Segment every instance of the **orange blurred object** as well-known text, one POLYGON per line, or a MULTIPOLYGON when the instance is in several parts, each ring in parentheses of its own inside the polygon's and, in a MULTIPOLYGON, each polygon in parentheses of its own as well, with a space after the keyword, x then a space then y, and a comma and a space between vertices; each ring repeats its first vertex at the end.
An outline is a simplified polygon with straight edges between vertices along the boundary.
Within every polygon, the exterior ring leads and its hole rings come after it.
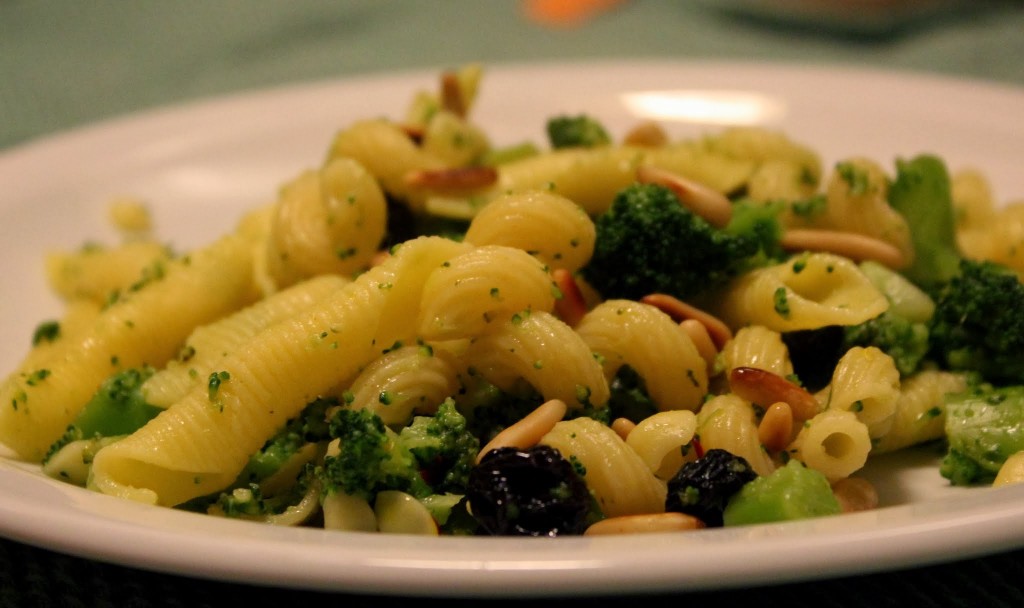
POLYGON ((570 27, 579 25, 591 18, 614 7, 624 0, 523 0, 523 9, 528 18, 534 21, 545 25, 557 27, 570 27))

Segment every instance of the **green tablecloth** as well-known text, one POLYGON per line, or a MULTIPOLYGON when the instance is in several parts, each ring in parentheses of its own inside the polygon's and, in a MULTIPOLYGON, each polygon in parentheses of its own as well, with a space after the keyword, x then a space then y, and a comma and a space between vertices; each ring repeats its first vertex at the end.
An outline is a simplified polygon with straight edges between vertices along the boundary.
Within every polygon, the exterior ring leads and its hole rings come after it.
MULTIPOLYGON (((468 61, 500 62, 555 59, 628 57, 762 59, 909 69, 988 79, 1024 87, 1024 4, 974 0, 889 30, 863 31, 753 18, 723 9, 740 3, 631 0, 574 28, 551 29, 524 18, 519 1, 445 0, 434 2, 407 0, 166 0, 0 0, 0 149, 108 117, 217 94, 384 70, 452 66, 468 61)), ((397 600, 267 589, 146 572, 74 558, 8 541, 0 541, 0 600, 4 605, 61 606, 182 606, 247 605, 253 600, 346 602, 350 604, 399 604, 397 600)), ((635 602, 757 602, 763 606, 805 604, 824 606, 1024 606, 1024 550, 900 572, 728 592, 611 598, 600 602, 610 606, 635 602)))

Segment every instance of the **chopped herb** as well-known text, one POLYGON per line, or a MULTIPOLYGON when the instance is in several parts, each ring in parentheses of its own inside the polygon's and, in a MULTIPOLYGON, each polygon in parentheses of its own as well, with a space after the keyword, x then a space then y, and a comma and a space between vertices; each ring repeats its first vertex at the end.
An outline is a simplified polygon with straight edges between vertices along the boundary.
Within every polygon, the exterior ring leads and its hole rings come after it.
POLYGON ((50 370, 46 369, 40 369, 33 372, 27 377, 26 382, 29 386, 36 386, 44 380, 51 374, 50 370))
POLYGON ((806 199, 798 201, 793 201, 790 205, 791 212, 796 216, 807 219, 811 219, 821 215, 827 210, 827 199, 823 194, 819 194, 806 199))
POLYGON ((58 322, 54 321, 47 321, 38 325, 35 330, 32 337, 32 345, 36 346, 44 342, 54 342, 60 335, 60 326, 58 322))
POLYGON ((584 464, 579 460, 577 456, 573 455, 569 456, 569 461, 573 468, 576 473, 581 477, 587 476, 587 470, 584 464))
POLYGON ((230 379, 230 373, 226 371, 221 371, 217 372, 212 372, 209 377, 208 384, 208 399, 212 402, 216 401, 217 395, 222 384, 230 379))
POLYGON ((870 181, 867 172, 850 162, 841 162, 836 165, 838 176, 846 182, 849 188, 849 194, 853 196, 859 196, 867 193, 870 186, 870 181))
POLYGON ((773 297, 774 303, 774 309, 778 315, 785 319, 788 319, 791 311, 789 305, 787 297, 787 292, 785 287, 780 287, 775 290, 773 297))

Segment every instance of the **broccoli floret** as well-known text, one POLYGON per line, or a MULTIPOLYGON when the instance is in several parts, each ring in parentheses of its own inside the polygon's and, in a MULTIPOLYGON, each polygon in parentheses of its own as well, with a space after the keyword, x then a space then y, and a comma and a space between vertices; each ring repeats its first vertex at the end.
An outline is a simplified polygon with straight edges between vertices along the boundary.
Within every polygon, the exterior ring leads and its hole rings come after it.
POLYGON ((111 376, 105 380, 62 435, 48 450, 43 462, 45 463, 64 446, 76 440, 127 435, 140 428, 159 413, 162 409, 146 402, 141 390, 143 383, 154 373, 155 369, 148 367, 126 369, 111 376))
POLYGON ((258 483, 236 485, 222 492, 194 499, 179 507, 187 510, 225 517, 265 521, 267 517, 284 513, 291 507, 299 503, 310 488, 309 484, 313 475, 313 467, 309 464, 298 476, 296 482, 283 491, 271 495, 258 483))
POLYGON ((891 357, 902 376, 907 376, 918 370, 929 350, 929 333, 926 323, 912 322, 887 310, 875 318, 860 324, 844 327, 844 345, 846 349, 856 346, 875 346, 891 357))
POLYGON ((665 293, 681 298, 691 297, 720 285, 748 268, 766 247, 765 239, 771 232, 772 215, 769 209, 734 219, 732 228, 718 229, 683 206, 669 189, 655 184, 634 184, 618 193, 608 211, 597 217, 595 250, 589 264, 582 269, 582 276, 606 298, 638 299, 651 293, 665 293))
POLYGON ((238 478, 240 485, 262 481, 276 472, 296 454, 306 443, 326 441, 330 439, 327 410, 340 404, 337 399, 319 398, 308 404, 298 416, 292 419, 256 453, 250 457, 249 461, 238 478))
POLYGON ((611 139, 607 131, 600 122, 588 115, 583 114, 574 116, 562 115, 553 117, 548 120, 546 127, 548 138, 552 148, 587 147, 597 147, 611 143, 611 139))
POLYGON ((952 200, 950 178, 944 162, 938 157, 931 155, 921 155, 909 160, 899 160, 896 164, 896 177, 889 190, 888 200, 891 206, 905 218, 909 226, 915 255, 911 266, 905 270, 906 276, 921 287, 928 288, 944 283, 957 274, 961 255, 956 243, 955 224, 955 212, 952 200))
POLYGON ((745 261, 748 266, 764 264, 783 259, 786 255, 781 245, 781 238, 784 230, 779 218, 786 209, 788 203, 781 201, 762 203, 742 199, 733 204, 730 222, 722 229, 727 233, 755 243, 757 248, 754 254, 760 258, 745 261))
POLYGON ((960 394, 947 396, 945 429, 948 442, 947 454, 940 465, 940 473, 954 485, 966 485, 991 482, 1007 458, 1013 454, 1024 449, 1024 386, 993 387, 987 384, 979 384, 960 394))
POLYGON ((445 401, 434 416, 419 416, 399 434, 384 425, 380 417, 369 410, 338 410, 330 420, 330 436, 338 440, 338 452, 326 456, 317 473, 327 494, 340 491, 369 500, 382 490, 400 490, 420 499, 434 495, 462 493, 479 449, 479 442, 467 429, 466 418, 456 409, 453 401, 445 401))
POLYGON ((442 403, 434 416, 416 416, 409 425, 401 430, 399 440, 412 454, 420 465, 423 473, 430 482, 435 492, 463 492, 480 447, 480 441, 467 430, 467 420, 456 408, 453 400, 449 399, 442 403))
POLYGON ((213 508, 214 513, 233 518, 246 518, 263 516, 272 513, 272 509, 265 500, 258 484, 253 483, 245 487, 238 487, 229 492, 219 494, 213 508))
POLYGON ((381 490, 400 490, 417 497, 424 497, 434 493, 421 474, 419 463, 413 455, 399 440, 398 434, 386 427, 380 417, 370 410, 355 410, 341 409, 336 412, 330 421, 330 435, 338 441, 338 454, 328 454, 318 472, 325 494, 341 491, 370 501, 381 490))
POLYGON ((959 266, 960 272, 939 289, 935 296, 935 310, 929 328, 932 357, 954 370, 979 372, 991 381, 1006 384, 1024 383, 1024 311, 1024 285, 1012 271, 996 263, 963 260, 959 266))
POLYGON ((889 308, 882 314, 861 324, 844 327, 843 351, 854 346, 875 346, 893 358, 897 368, 904 377, 916 372, 928 355, 930 347, 928 323, 934 313, 935 303, 926 293, 900 274, 876 262, 867 261, 860 264, 860 268, 869 279, 883 294, 889 303, 889 308))

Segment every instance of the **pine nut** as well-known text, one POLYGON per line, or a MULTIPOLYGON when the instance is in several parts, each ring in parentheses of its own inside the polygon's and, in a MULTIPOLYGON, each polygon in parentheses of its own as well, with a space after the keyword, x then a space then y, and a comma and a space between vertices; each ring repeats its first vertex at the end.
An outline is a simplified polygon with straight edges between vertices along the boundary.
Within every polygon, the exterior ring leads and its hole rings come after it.
POLYGON ((792 410, 787 402, 781 401, 773 404, 766 410, 758 427, 759 442, 770 452, 777 452, 786 448, 791 441, 793 430, 793 417, 792 410))
POLYGON ((623 144, 629 146, 654 147, 661 147, 668 143, 669 138, 662 126, 656 122, 652 121, 645 121, 633 127, 624 137, 623 144))
POLYGON ((820 406, 814 396, 805 389, 777 374, 766 370, 750 367, 736 367, 729 373, 729 381, 732 392, 753 403, 760 404, 773 404, 780 401, 787 403, 792 411, 792 417, 796 420, 808 420, 819 412, 820 406))
POLYGON ((570 272, 562 268, 553 270, 552 275, 554 282, 563 296, 555 302, 555 311, 562 321, 571 327, 575 327, 587 312, 587 306, 581 290, 570 272))
POLYGON ((713 370, 718 351, 705 325, 694 319, 685 319, 680 324, 681 329, 686 333, 697 348, 698 352, 705 361, 709 374, 713 370))
POLYGON ((563 419, 567 411, 567 405, 562 401, 555 398, 546 402, 520 420, 499 433, 481 449, 476 458, 478 464, 486 454, 495 449, 503 447, 513 447, 519 449, 526 449, 536 445, 543 436, 553 429, 556 423, 563 419))
POLYGON ((595 523, 588 527, 584 534, 588 536, 667 532, 688 531, 700 529, 705 527, 704 523, 698 518, 677 512, 660 513, 622 516, 605 519, 595 523))
POLYGON ((497 170, 492 167, 473 166, 469 167, 456 167, 432 170, 413 170, 406 174, 404 178, 407 185, 435 190, 470 190, 490 186, 497 182, 498 177, 497 170))
POLYGON ((866 479, 854 477, 847 477, 835 481, 832 485, 832 489, 844 513, 848 513, 873 509, 878 506, 879 499, 877 491, 871 483, 866 479))
POLYGON ((620 417, 613 421, 610 426, 623 441, 627 440, 630 433, 637 426, 636 423, 629 419, 620 417))
POLYGON ((468 105, 464 97, 462 88, 459 82, 457 73, 453 71, 444 71, 441 76, 441 104, 444 109, 451 112, 457 116, 464 118, 468 112, 468 105))
POLYGON ((650 165, 641 165, 637 170, 637 180, 643 183, 656 184, 667 188, 673 192, 684 206, 694 213, 702 217, 715 227, 722 228, 728 224, 732 215, 732 203, 725 195, 702 184, 667 170, 650 165))
POLYGON ((677 322, 681 322, 686 319, 693 319, 704 325, 717 350, 722 350, 727 342, 733 338, 732 330, 722 321, 713 315, 670 295, 657 293, 648 295, 641 298, 641 302, 654 306, 667 314, 677 322))
POLYGON ((785 249, 791 251, 804 251, 831 252, 858 261, 872 260, 898 270, 906 267, 910 260, 895 246, 885 241, 859 233, 818 229, 790 229, 783 233, 779 244, 785 249))

